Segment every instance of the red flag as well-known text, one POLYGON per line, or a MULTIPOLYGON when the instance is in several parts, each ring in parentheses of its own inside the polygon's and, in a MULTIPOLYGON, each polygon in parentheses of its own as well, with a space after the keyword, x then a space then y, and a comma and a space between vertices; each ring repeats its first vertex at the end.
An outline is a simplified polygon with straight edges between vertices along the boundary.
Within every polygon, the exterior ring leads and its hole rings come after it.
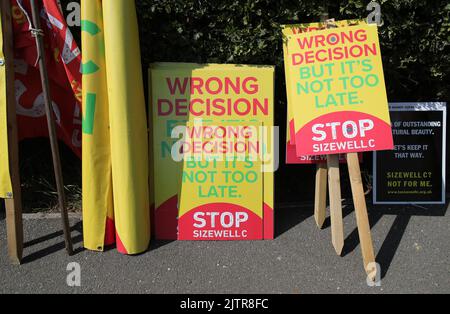
MULTIPOLYGON (((57 122, 57 133, 59 138, 63 141, 81 158, 81 126, 82 122, 81 107, 81 53, 68 27, 56 0, 43 0, 43 5, 40 10, 41 22, 44 33, 44 40, 46 51, 47 66, 49 75, 53 106, 57 122)), ((30 32, 30 14, 31 10, 29 0, 11 0, 14 32, 15 50, 15 70, 16 78, 15 82, 19 131, 19 139, 48 136, 47 124, 45 114, 44 102, 37 60, 37 53, 35 41, 30 32)))

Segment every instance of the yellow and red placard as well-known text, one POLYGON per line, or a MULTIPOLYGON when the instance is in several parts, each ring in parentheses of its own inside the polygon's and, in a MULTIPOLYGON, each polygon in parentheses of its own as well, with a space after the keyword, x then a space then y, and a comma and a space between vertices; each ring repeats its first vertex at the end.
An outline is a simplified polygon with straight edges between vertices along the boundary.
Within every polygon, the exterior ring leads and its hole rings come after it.
MULTIPOLYGON (((152 135, 151 142, 153 161, 151 161, 151 193, 154 203, 153 216, 155 236, 159 239, 186 239, 194 237, 185 235, 184 231, 194 227, 194 221, 187 219, 188 215, 196 215, 192 209, 200 206, 204 213, 206 207, 217 213, 217 203, 231 204, 230 210, 233 211, 232 205, 249 209, 260 218, 257 239, 273 239, 273 171, 260 172, 259 181, 252 184, 261 184, 260 190, 253 193, 261 193, 261 199, 251 204, 237 202, 227 194, 218 194, 216 198, 212 193, 209 198, 191 195, 189 191, 198 189, 199 181, 187 181, 182 172, 193 163, 173 160, 172 151, 179 138, 172 138, 172 134, 177 126, 188 126, 200 121, 205 126, 224 126, 238 124, 242 126, 263 125, 273 131, 274 68, 270 66, 261 66, 171 63, 158 63, 151 66, 149 71, 150 93, 150 112, 153 122, 151 126, 152 135), (182 193, 186 196, 191 199, 182 199, 182 193), (188 220, 191 226, 183 223, 188 220)), ((268 139, 264 144, 262 165, 253 164, 254 167, 263 168, 274 161, 273 154, 274 142, 268 139)), ((206 165, 215 171, 222 172, 224 164, 206 165)), ((199 165, 189 170, 195 175, 206 171, 199 165)), ((244 196, 246 190, 245 183, 241 181, 238 188, 244 196)), ((202 188, 216 186, 211 181, 201 184, 202 188)), ((236 164, 236 171, 242 171, 242 162, 236 164)), ((220 236, 207 237, 212 240, 224 239, 220 236)), ((226 180, 221 177, 216 180, 226 180)))
POLYGON ((296 34, 286 35, 285 59, 289 106, 294 122, 291 126, 290 142, 294 136, 297 157, 357 152, 393 149, 393 143, 377 29, 376 25, 360 24, 352 26, 346 26, 296 34))
MULTIPOLYGON (((297 156, 296 151, 294 118, 291 107, 295 105, 290 100, 290 91, 292 86, 289 83, 289 78, 286 74, 286 85, 288 105, 287 119, 286 164, 312 164, 322 162, 326 162, 326 155, 306 156, 307 155, 297 156)), ((319 23, 311 23, 299 24, 283 25, 282 29, 283 41, 283 51, 285 63, 285 73, 289 72, 291 66, 287 57, 287 36, 317 31, 327 29, 329 24, 324 22, 319 23)), ((333 22, 333 27, 342 27, 359 25, 367 23, 363 20, 346 20, 342 21, 337 21, 333 22)), ((341 162, 345 162, 344 156, 341 156, 341 162)))
POLYGON ((178 239, 183 240, 258 240, 264 239, 263 186, 263 172, 261 172, 261 155, 265 140, 260 136, 261 124, 253 123, 196 125, 188 123, 184 138, 180 142, 184 157, 184 164, 182 173, 178 230, 178 239))

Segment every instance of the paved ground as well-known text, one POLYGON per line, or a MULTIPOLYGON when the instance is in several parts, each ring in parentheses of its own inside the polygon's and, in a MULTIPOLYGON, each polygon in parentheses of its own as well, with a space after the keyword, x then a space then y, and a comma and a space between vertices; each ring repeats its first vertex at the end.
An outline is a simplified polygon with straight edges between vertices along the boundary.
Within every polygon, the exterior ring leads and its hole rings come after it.
POLYGON ((346 247, 344 257, 337 257, 331 245, 330 228, 320 231, 315 226, 310 210, 303 208, 279 209, 277 215, 277 237, 275 241, 253 242, 185 242, 153 243, 150 251, 142 255, 133 257, 121 256, 114 249, 102 254, 82 250, 81 222, 72 218, 74 240, 78 249, 74 257, 65 256, 59 220, 53 219, 25 220, 26 247, 24 253, 25 257, 23 266, 11 266, 8 261, 5 245, 5 218, 0 216, 0 293, 227 293, 450 293, 450 213, 445 206, 424 209, 416 207, 404 208, 398 211, 387 208, 372 210, 371 221, 377 260, 381 263, 383 279, 381 287, 367 287, 362 265, 354 214, 351 207, 345 207, 346 247), (81 287, 71 288, 66 285, 67 267, 68 262, 80 262, 82 272, 81 287))

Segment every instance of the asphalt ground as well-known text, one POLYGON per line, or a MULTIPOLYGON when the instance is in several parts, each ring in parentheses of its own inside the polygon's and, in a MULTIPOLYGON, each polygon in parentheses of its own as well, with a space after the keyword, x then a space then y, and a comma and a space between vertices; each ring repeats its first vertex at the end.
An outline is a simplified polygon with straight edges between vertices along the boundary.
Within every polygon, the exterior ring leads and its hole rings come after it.
POLYGON ((450 293, 450 215, 447 206, 419 207, 379 207, 369 209, 376 257, 381 269, 381 286, 368 287, 363 268, 354 212, 351 204, 344 207, 346 240, 343 257, 336 256, 331 243, 330 227, 328 219, 324 230, 319 230, 315 225, 311 206, 293 206, 276 210, 276 239, 272 241, 234 242, 169 242, 153 241, 149 251, 138 256, 122 256, 114 248, 102 253, 90 252, 82 249, 82 226, 79 218, 71 219, 72 233, 76 254, 70 258, 65 252, 60 219, 26 216, 24 222, 25 244, 23 265, 19 266, 10 265, 7 254, 4 213, 0 213, 0 293, 192 293, 196 294, 213 293, 295 293, 450 293), (81 286, 69 287, 66 281, 68 274, 67 265, 73 262, 79 263, 81 270, 81 286))

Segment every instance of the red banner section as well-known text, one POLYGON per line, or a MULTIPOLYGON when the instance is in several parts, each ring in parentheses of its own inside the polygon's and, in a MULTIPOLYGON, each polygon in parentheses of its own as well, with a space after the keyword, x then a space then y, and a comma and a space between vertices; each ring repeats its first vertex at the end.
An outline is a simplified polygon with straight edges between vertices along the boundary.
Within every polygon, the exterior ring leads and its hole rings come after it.
POLYGON ((229 203, 210 203, 196 208, 180 217, 179 224, 179 240, 263 240, 263 218, 259 216, 252 211, 241 206, 229 203))
POLYGON ((386 136, 391 130, 391 125, 374 116, 362 112, 348 111, 330 113, 319 117, 304 126, 296 135, 296 143, 304 143, 304 145, 297 145, 297 155, 335 154, 342 151, 349 152, 360 152, 378 150, 391 150, 393 145, 393 140, 391 136, 386 136))
MULTIPOLYGON (((81 53, 64 19, 56 0, 42 0, 41 22, 44 33, 47 66, 49 74, 53 108, 56 117, 58 137, 66 143, 77 155, 81 158, 81 129, 82 125, 81 102, 81 53)), ((13 21, 15 48, 15 72, 16 78, 15 82, 19 131, 20 139, 48 136, 47 124, 45 114, 44 101, 37 61, 38 57, 34 38, 30 31, 30 14, 31 10, 29 0, 11 0, 13 21)))

